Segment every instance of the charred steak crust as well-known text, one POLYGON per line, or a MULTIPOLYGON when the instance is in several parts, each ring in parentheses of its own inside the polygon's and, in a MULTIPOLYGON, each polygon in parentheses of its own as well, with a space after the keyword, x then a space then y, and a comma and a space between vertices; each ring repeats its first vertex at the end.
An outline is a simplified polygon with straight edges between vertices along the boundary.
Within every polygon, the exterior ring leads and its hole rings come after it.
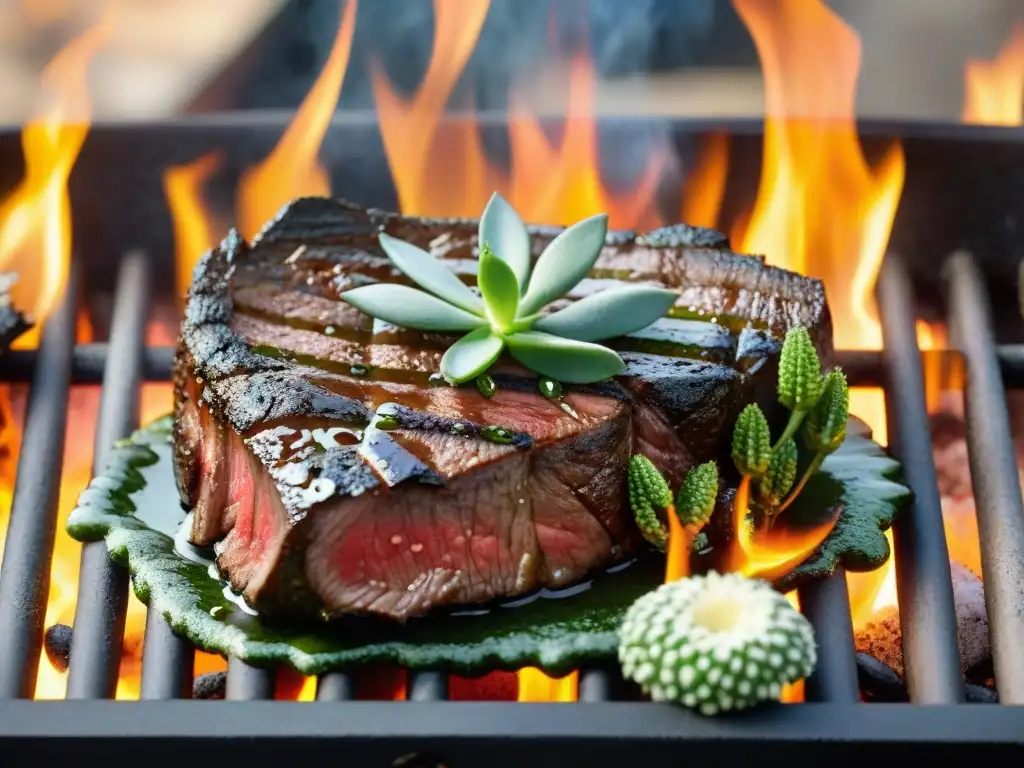
MULTIPOLYGON (((831 354, 831 324, 822 284, 729 251, 724 235, 680 224, 645 234, 613 231, 591 277, 556 307, 620 280, 654 283, 680 290, 676 313, 641 333, 611 342, 628 365, 622 376, 596 385, 570 387, 558 401, 541 396, 532 375, 505 359, 494 368, 499 390, 488 400, 471 387, 434 386, 430 377, 451 338, 387 326, 364 316, 337 298, 351 286, 376 280, 403 281, 376 244, 381 229, 429 249, 469 283, 474 282, 476 220, 416 220, 325 198, 295 200, 248 245, 235 231, 198 263, 191 286, 175 362, 175 474, 182 501, 192 509, 191 541, 215 547, 221 572, 254 607, 270 616, 310 617, 361 613, 401 620, 444 606, 457 607, 577 583, 594 571, 628 558, 639 542, 624 496, 628 456, 642 450, 677 483, 692 463, 718 457, 740 406, 754 399, 776 418, 773 389, 780 337, 794 324, 808 327, 825 361, 831 354)), ((560 229, 533 228, 537 253, 560 229)))

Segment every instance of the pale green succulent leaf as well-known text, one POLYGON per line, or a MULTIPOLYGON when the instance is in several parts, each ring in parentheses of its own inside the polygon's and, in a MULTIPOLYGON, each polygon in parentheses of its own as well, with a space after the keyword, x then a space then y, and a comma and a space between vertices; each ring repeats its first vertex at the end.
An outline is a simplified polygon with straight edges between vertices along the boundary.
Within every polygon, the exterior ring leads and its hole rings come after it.
POLYGON ((481 246, 478 270, 478 285, 486 305, 489 318, 500 332, 509 332, 512 328, 519 302, 519 285, 515 274, 509 264, 497 257, 487 243, 481 246))
POLYGON ((568 307, 538 320, 533 326, 535 330, 581 341, 598 341, 625 335, 641 330, 664 316, 672 306, 679 295, 674 291, 647 286, 630 286, 600 292, 576 301, 568 307))
POLYGON ((421 248, 381 232, 378 238, 382 249, 396 267, 424 290, 466 311, 483 316, 484 306, 482 300, 440 261, 421 248))
POLYGON ((487 204, 479 222, 478 241, 481 247, 487 243, 496 255, 510 266, 517 279, 518 285, 521 291, 525 290, 530 276, 531 258, 530 237, 526 226, 522 219, 512 206, 495 192, 487 204))
POLYGON ((483 318, 459 308, 425 292, 403 285, 384 283, 377 283, 355 288, 341 294, 340 298, 366 314, 379 320, 406 328, 438 332, 453 332, 468 331, 487 323, 483 318))
POLYGON ((512 356, 531 371, 565 383, 591 383, 609 378, 620 373, 625 365, 616 352, 603 346, 563 338, 535 331, 512 334, 505 339, 512 356))
POLYGON ((446 351, 441 360, 441 374, 447 380, 455 384, 460 384, 475 378, 486 371, 500 356, 504 347, 504 340, 487 327, 480 327, 462 337, 446 351))
POLYGON ((607 214, 598 214, 575 224, 562 232, 550 242, 536 263, 520 308, 520 317, 532 314, 547 304, 565 294, 585 277, 596 261, 604 244, 607 231, 607 214))

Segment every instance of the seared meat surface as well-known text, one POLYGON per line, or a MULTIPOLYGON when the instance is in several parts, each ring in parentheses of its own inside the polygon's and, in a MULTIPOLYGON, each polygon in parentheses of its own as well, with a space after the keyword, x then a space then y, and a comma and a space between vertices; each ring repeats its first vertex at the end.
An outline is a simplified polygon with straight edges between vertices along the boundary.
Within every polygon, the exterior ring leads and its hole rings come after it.
MULTIPOLYGON (((439 607, 465 606, 570 585, 633 554, 639 542, 626 501, 625 477, 629 455, 643 451, 676 485, 692 464, 725 455, 731 425, 742 405, 756 399, 772 418, 778 342, 791 325, 808 326, 825 361, 831 352, 831 324, 821 284, 731 252, 719 233, 678 225, 643 235, 613 232, 591 276, 551 309, 622 280, 664 285, 681 293, 672 315, 637 334, 610 342, 628 364, 621 377, 596 385, 567 387, 559 400, 540 395, 535 377, 508 359, 492 370, 499 388, 487 399, 474 386, 450 387, 432 377, 451 338, 389 326, 369 318, 337 298, 342 291, 375 280, 405 282, 376 244, 380 229, 432 251, 468 283, 475 284, 476 221, 415 220, 322 198, 296 200, 249 245, 235 233, 202 259, 194 275, 175 364, 175 467, 182 500, 193 510, 191 541, 215 547, 221 572, 253 607, 268 615, 309 617, 366 614, 404 620, 439 607)), ((536 254, 560 230, 533 229, 536 254)))

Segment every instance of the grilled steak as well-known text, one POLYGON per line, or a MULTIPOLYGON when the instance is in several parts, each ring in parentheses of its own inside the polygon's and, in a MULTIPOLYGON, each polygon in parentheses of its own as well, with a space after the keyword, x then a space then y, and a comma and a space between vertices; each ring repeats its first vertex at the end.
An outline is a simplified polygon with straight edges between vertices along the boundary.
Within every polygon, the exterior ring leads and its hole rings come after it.
MULTIPOLYGON (((774 388, 779 339, 792 324, 807 326, 826 361, 831 351, 831 327, 822 284, 731 252, 722 234, 680 225, 644 234, 613 232, 594 270, 563 303, 622 280, 659 284, 680 290, 672 315, 637 334, 612 341, 628 366, 620 377, 597 385, 568 387, 558 400, 540 395, 535 377, 504 358, 493 368, 498 390, 488 399, 473 386, 450 387, 432 376, 451 337, 410 331, 373 320, 338 299, 339 293, 372 280, 405 281, 378 248, 380 229, 431 250, 471 285, 474 281, 475 220, 417 220, 314 197, 293 202, 249 245, 233 232, 198 264, 194 275, 175 364, 175 464, 181 499, 193 510, 191 540, 199 546, 214 545, 220 570, 255 608, 271 616, 377 615, 402 620, 442 606, 463 606, 572 584, 633 554, 639 541, 625 498, 626 465, 632 452, 644 452, 677 484, 692 464, 721 456, 738 409, 755 399, 776 419, 774 388)), ((537 255, 560 229, 533 228, 537 255)))

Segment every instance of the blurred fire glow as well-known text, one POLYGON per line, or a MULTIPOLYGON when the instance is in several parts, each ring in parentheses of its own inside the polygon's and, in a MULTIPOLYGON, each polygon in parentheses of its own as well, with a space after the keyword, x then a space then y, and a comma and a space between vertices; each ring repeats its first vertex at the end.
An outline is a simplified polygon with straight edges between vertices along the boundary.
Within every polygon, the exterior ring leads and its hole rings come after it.
POLYGON ((965 64, 964 79, 964 104, 962 118, 965 123, 1008 126, 1019 126, 1024 118, 1024 22, 1018 22, 1013 28, 1007 41, 993 60, 970 60, 965 64))

